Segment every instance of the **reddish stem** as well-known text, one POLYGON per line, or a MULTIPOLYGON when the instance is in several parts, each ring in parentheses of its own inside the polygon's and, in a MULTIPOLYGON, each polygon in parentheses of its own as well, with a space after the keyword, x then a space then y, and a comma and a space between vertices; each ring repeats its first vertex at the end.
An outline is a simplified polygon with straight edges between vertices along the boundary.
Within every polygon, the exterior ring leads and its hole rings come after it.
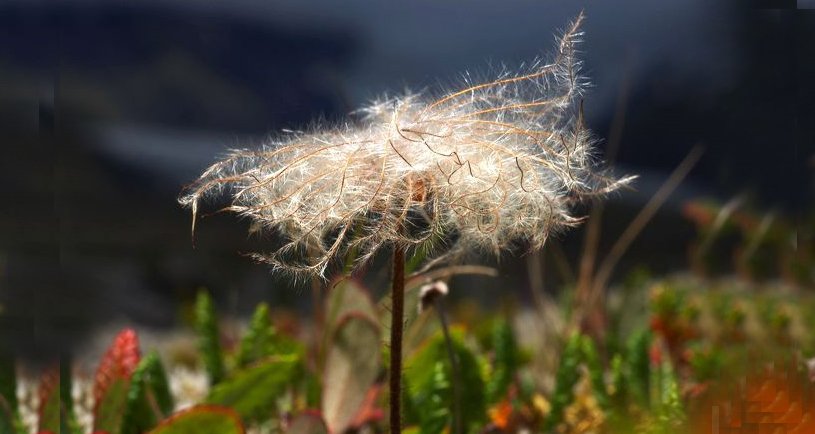
POLYGON ((401 433, 401 382, 402 360, 402 346, 404 315, 405 267, 405 253, 404 248, 397 246, 394 251, 393 266, 393 278, 391 295, 392 301, 391 321, 390 374, 390 428, 392 434, 401 433))

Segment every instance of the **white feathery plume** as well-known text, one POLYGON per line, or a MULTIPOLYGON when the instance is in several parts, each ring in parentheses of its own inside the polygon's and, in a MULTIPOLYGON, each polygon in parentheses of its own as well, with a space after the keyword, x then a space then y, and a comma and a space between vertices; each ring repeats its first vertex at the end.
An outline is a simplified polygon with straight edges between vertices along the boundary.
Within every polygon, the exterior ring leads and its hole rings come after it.
POLYGON ((365 116, 359 124, 292 134, 253 150, 237 150, 207 169, 184 193, 178 202, 193 209, 193 228, 201 199, 228 194, 233 204, 224 209, 249 217, 261 229, 277 231, 286 239, 283 245, 269 253, 252 255, 257 259, 284 270, 323 276, 328 265, 352 249, 358 253, 357 264, 366 261, 383 246, 422 247, 441 252, 445 258, 464 252, 482 249, 497 253, 522 240, 533 250, 542 247, 550 234, 581 221, 570 213, 574 204, 589 196, 611 192, 634 178, 610 179, 596 170, 591 135, 584 129, 579 101, 585 84, 576 55, 576 44, 580 41, 582 14, 575 19, 559 39, 555 55, 547 62, 537 60, 520 72, 503 71, 497 79, 452 92, 433 100, 417 93, 379 101, 359 111, 365 116), (445 249, 431 249, 442 240, 449 240, 445 249))

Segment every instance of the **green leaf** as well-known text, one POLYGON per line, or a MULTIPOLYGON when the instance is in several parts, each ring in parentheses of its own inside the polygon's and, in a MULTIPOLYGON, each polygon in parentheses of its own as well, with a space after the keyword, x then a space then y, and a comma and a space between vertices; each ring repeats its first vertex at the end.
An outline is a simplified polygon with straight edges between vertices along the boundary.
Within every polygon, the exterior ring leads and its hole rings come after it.
POLYGON ((103 356, 97 369, 94 381, 94 420, 93 424, 94 432, 103 431, 112 434, 120 433, 125 408, 125 404, 132 374, 140 362, 140 347, 137 333, 131 329, 124 329, 117 334, 112 343, 103 356))
POLYGON ((233 410, 224 407, 208 405, 202 405, 180 412, 165 420, 149 434, 242 434, 246 432, 238 416, 233 410))
POLYGON ((624 416, 631 412, 629 410, 630 391, 626 379, 624 369, 624 360, 621 354, 618 353, 613 356, 610 363, 610 377, 611 390, 609 398, 610 407, 607 413, 611 432, 617 432, 623 429, 628 421, 624 416))
POLYGON ((60 362, 59 371, 60 379, 59 390, 61 406, 61 413, 60 424, 62 433, 81 432, 80 426, 76 419, 73 402, 72 394, 72 386, 71 365, 69 357, 62 356, 60 362))
POLYGON ((422 433, 442 433, 448 425, 452 426, 453 411, 452 396, 452 386, 449 372, 445 372, 445 367, 443 362, 437 362, 432 365, 432 380, 426 390, 426 399, 417 394, 414 395, 414 399, 418 402, 418 406, 424 407, 419 414, 419 423, 422 433))
POLYGON ((654 378, 657 383, 656 390, 656 404, 651 404, 656 407, 655 411, 656 417, 648 432, 650 434, 668 434, 678 432, 685 432, 683 426, 687 420, 684 406, 679 393, 679 385, 670 358, 665 357, 659 365, 654 370, 654 378))
POLYGON ((507 321, 501 320, 493 324, 492 337, 492 343, 495 359, 492 374, 487 385, 487 392, 488 402, 492 404, 500 400, 506 393, 509 386, 512 382, 518 365, 518 350, 514 335, 510 325, 507 321))
POLYGON ((581 362, 581 334, 575 333, 569 339, 563 351, 558 369, 556 373, 556 377, 555 390, 552 397, 551 404, 551 412, 549 416, 546 420, 546 429, 551 430, 561 422, 565 408, 571 403, 574 397, 573 390, 574 386, 579 378, 579 373, 578 369, 581 362))
POLYGON ((59 386, 60 380, 59 369, 55 366, 44 373, 40 382, 39 392, 40 404, 38 410, 38 432, 49 431, 56 433, 60 432, 60 399, 59 386))
POLYGON ((260 303, 256 308, 247 331, 241 341, 236 358, 236 367, 244 368, 264 359, 278 355, 288 355, 295 354, 303 358, 306 350, 303 343, 281 334, 277 333, 271 321, 269 306, 265 303, 260 303))
POLYGON ((650 383, 650 366, 649 351, 651 344, 651 334, 647 329, 643 329, 632 334, 627 343, 625 362, 626 366, 623 370, 627 381, 628 388, 633 396, 643 408, 649 407, 650 383))
POLYGON ((303 392, 305 399, 307 408, 315 408, 319 407, 322 399, 321 393, 322 389, 321 379, 311 370, 304 371, 303 392))
POLYGON ((627 397, 627 386, 625 377, 623 357, 619 354, 615 354, 612 358, 610 363, 611 389, 614 396, 618 401, 620 397, 627 397))
POLYGON ((101 401, 97 403, 94 420, 94 432, 98 431, 102 431, 114 434, 120 433, 123 420, 124 412, 130 383, 129 379, 117 378, 112 380, 105 393, 101 401))
POLYGON ((412 387, 409 383, 409 381, 403 370, 402 377, 402 416, 404 424, 416 424, 421 418, 419 411, 415 406, 411 393, 412 387))
POLYGON ((710 346, 704 347, 700 345, 695 345, 692 349, 690 364, 693 370, 694 378, 698 381, 705 381, 714 380, 720 377, 724 367, 724 356, 721 349, 710 346))
POLYGON ((156 414, 152 412, 147 402, 147 394, 145 390, 145 378, 146 374, 143 363, 149 358, 144 358, 131 377, 131 383, 126 397, 124 415, 122 421, 121 434, 137 434, 154 427, 159 419, 156 414))
POLYGON ((9 410, 10 408, 7 403, 3 400, 0 404, 0 434, 16 434, 15 426, 17 422, 17 418, 15 414, 9 410))
MULTIPOLYGON (((445 341, 442 333, 436 333, 416 354, 409 358, 405 365, 405 385, 408 389, 407 397, 410 402, 405 405, 411 409, 405 413, 407 424, 418 424, 423 434, 439 434, 447 427, 452 426, 454 393, 453 388, 453 375, 445 341)), ((486 398, 484 393, 485 387, 479 364, 475 356, 465 345, 462 331, 454 329, 451 333, 452 346, 457 359, 461 416, 466 432, 471 432, 480 428, 486 416, 486 398)))
POLYGON ((270 319, 269 312, 269 306, 265 303, 260 303, 257 307, 251 320, 249 328, 241 341, 239 348, 236 362, 238 367, 244 367, 260 359, 273 355, 275 331, 270 319))
POLYGON ((274 407, 276 399, 282 395, 293 382, 293 378, 298 374, 300 357, 295 354, 274 356, 256 363, 246 368, 237 370, 229 377, 214 387, 207 398, 206 403, 227 406, 236 411, 244 421, 260 421, 268 418, 274 414, 274 407))
POLYGON ((223 379, 225 372, 222 353, 220 345, 220 337, 217 316, 212 299, 206 290, 202 289, 198 292, 196 303, 196 314, 195 319, 196 327, 199 337, 199 346, 204 362, 205 368, 209 376, 210 384, 215 385, 223 379))
POLYGON ((18 410, 18 405, 16 393, 16 379, 15 364, 13 358, 5 354, 0 357, 0 434, 15 434, 14 428, 17 420, 18 410))
POLYGON ((595 397, 600 407, 604 409, 608 409, 609 403, 609 399, 605 383, 604 374, 604 370, 599 358, 594 342, 591 337, 584 335, 581 339, 581 347, 584 360, 589 372, 595 397))
POLYGON ((167 382, 166 375, 157 353, 152 353, 143 358, 133 373, 129 390, 127 396, 121 432, 125 434, 136 434, 144 432, 154 427, 162 419, 171 413, 173 405, 167 382))
POLYGON ((174 405, 174 401, 171 394, 167 374, 157 354, 156 353, 154 358, 155 362, 151 362, 147 364, 146 371, 148 374, 146 381, 148 393, 152 393, 152 396, 148 394, 148 397, 152 397, 155 401, 156 406, 161 413, 166 416, 173 412, 174 405))
POLYGON ((370 319, 359 314, 350 314, 340 321, 331 340, 326 361, 322 397, 322 410, 327 426, 331 432, 342 432, 349 427, 362 407, 368 391, 375 382, 381 365, 379 345, 381 339, 379 326, 370 319))

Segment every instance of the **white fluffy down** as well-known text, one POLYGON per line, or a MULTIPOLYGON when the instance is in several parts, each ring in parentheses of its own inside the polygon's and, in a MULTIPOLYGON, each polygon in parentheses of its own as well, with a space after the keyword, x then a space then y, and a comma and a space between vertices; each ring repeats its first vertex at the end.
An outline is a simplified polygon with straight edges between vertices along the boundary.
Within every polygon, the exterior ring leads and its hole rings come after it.
POLYGON ((207 169, 179 200, 196 214, 204 197, 228 194, 233 204, 226 209, 249 217, 261 228, 279 232, 287 242, 268 253, 258 254, 254 257, 289 271, 323 275, 329 263, 353 249, 360 264, 384 246, 427 248, 446 240, 448 246, 428 249, 446 257, 479 248, 498 253, 520 240, 533 249, 542 247, 550 233, 579 222, 569 211, 575 203, 590 195, 606 193, 628 182, 630 178, 611 180, 595 170, 590 136, 583 126, 579 103, 583 82, 575 52, 580 36, 580 15, 558 40, 557 50, 549 61, 538 60, 514 73, 505 71, 495 80, 479 84, 465 83, 467 87, 434 99, 418 93, 379 101, 359 111, 365 115, 360 123, 305 133, 292 133, 257 150, 237 150, 207 169))

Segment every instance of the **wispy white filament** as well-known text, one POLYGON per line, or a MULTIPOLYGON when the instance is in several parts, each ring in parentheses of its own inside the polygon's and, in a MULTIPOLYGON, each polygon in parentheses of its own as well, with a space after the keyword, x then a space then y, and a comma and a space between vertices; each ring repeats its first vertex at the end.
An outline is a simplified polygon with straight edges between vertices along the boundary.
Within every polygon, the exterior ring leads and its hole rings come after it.
POLYGON ((429 250, 449 256, 479 248, 498 253, 520 240, 533 249, 541 248, 550 234, 580 221, 569 212, 575 203, 588 196, 612 191, 630 179, 612 180, 596 172, 592 154, 592 141, 582 122, 582 113, 577 107, 584 84, 576 51, 582 14, 564 32, 550 61, 537 60, 519 72, 503 71, 496 80, 472 85, 435 99, 417 93, 379 101, 359 111, 365 115, 361 123, 306 133, 294 133, 255 150, 238 150, 206 170, 179 200, 197 215, 199 202, 207 196, 230 195, 233 204, 226 209, 251 218, 260 228, 279 232, 287 242, 269 253, 255 254, 255 258, 285 270, 323 275, 329 263, 353 249, 362 263, 384 246, 427 247, 446 239, 450 245, 429 250))

